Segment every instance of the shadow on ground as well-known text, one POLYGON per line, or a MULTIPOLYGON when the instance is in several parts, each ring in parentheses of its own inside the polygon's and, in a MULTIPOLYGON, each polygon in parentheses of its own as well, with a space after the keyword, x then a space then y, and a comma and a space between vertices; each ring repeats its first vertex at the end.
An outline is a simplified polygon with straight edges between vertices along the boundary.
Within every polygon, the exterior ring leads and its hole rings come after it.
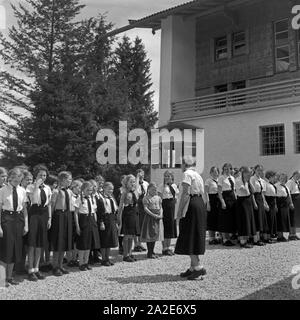
POLYGON ((157 275, 149 275, 126 277, 127 278, 121 277, 112 277, 107 279, 110 281, 115 281, 121 284, 139 284, 156 283, 160 283, 175 282, 184 281, 179 275, 161 274, 157 275))
POLYGON ((242 298, 239 300, 300 300, 300 275, 299 273, 296 279, 296 275, 292 275, 287 278, 284 279, 269 286, 257 291, 242 298), (293 279, 295 280, 293 281, 298 283, 298 289, 293 289, 292 284, 293 279))

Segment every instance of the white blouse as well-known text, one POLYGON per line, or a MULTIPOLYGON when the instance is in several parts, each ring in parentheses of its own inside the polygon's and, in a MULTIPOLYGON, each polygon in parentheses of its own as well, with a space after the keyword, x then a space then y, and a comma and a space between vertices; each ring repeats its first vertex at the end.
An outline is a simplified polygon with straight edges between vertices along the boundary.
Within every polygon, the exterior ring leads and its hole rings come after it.
MULTIPOLYGON (((172 194, 169 186, 164 184, 160 184, 158 188, 158 192, 162 194, 162 199, 173 199, 173 195, 172 194)), ((171 185, 175 192, 175 197, 176 199, 179 193, 179 190, 176 184, 174 183, 171 185)))
POLYGON ((266 182, 265 187, 266 188, 265 192, 265 196, 274 197, 277 195, 277 188, 276 184, 275 186, 270 183, 271 182, 266 182))
MULTIPOLYGON (((84 214, 88 215, 89 214, 88 205, 88 201, 84 196, 82 199, 80 195, 76 200, 74 204, 75 208, 78 208, 79 210, 79 214, 84 214)), ((91 206, 91 213, 96 213, 97 209, 97 205, 95 201, 93 203, 91 197, 89 197, 89 199, 91 206)))
POLYGON ((199 194, 203 195, 204 193, 204 183, 202 178, 199 173, 196 172, 196 168, 192 167, 193 168, 188 168, 184 173, 182 182, 188 184, 190 187, 190 195, 199 194))
POLYGON ((287 197, 289 195, 289 191, 287 187, 282 186, 280 183, 276 183, 277 193, 277 197, 287 197))
POLYGON ((258 193, 265 192, 266 190, 266 182, 262 178, 258 178, 256 175, 252 175, 254 176, 251 176, 250 181, 251 184, 253 189, 253 192, 258 193))
MULTIPOLYGON (((41 205, 41 198, 40 193, 41 195, 41 189, 39 188, 35 189, 35 185, 33 184, 32 184, 27 187, 27 192, 32 206, 34 204, 41 205)), ((47 185, 43 184, 44 188, 43 188, 46 194, 46 201, 45 206, 47 206, 51 203, 52 193, 51 188, 47 185)))
POLYGON ((249 188, 249 183, 247 182, 243 182, 241 177, 240 177, 236 179, 236 185, 235 183, 236 193, 238 197, 241 197, 250 196, 251 194, 249 188))
POLYGON ((218 192, 218 180, 215 180, 211 178, 208 178, 205 182, 205 186, 208 187, 208 194, 217 194, 218 192))
MULTIPOLYGON (((3 186, 0 190, 0 203, 2 206, 2 210, 9 211, 14 211, 13 204, 13 186, 9 184, 5 186, 3 186)), ((22 211, 24 207, 26 207, 27 198, 27 194, 25 189, 21 186, 17 186, 16 189, 18 197, 18 202, 17 211, 22 211)))
POLYGON ((289 190, 291 194, 299 194, 300 192, 299 187, 296 181, 293 178, 289 180, 288 181, 286 184, 286 185, 289 190))
POLYGON ((103 198, 103 202, 105 210, 105 213, 109 214, 114 213, 118 210, 118 207, 116 202, 114 198, 112 196, 111 198, 104 196, 103 198), (111 204, 110 199, 112 199, 114 206, 114 210, 115 208, 114 212, 113 212, 111 204))
POLYGON ((234 189, 235 187, 235 179, 234 177, 230 175, 230 176, 221 175, 218 180, 218 184, 222 189, 222 191, 231 191, 232 189, 229 179, 230 177, 231 179, 232 180, 234 184, 234 189))

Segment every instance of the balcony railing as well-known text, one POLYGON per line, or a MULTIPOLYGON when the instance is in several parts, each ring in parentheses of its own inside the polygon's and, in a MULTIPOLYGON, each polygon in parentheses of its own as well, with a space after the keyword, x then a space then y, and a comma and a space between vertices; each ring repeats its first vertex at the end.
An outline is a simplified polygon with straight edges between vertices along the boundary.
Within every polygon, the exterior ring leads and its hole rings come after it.
POLYGON ((213 115, 251 109, 285 105, 299 102, 300 107, 300 78, 268 84, 224 92, 211 95, 202 96, 172 103, 172 120, 180 120, 200 116, 213 115))

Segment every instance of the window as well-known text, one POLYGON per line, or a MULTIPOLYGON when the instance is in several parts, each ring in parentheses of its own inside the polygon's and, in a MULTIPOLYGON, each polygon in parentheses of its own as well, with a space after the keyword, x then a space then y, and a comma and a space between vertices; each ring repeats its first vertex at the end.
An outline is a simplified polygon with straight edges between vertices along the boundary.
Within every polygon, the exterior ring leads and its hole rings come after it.
POLYGON ((225 59, 228 57, 228 51, 227 40, 227 36, 225 36, 215 39, 215 59, 216 61, 220 60, 225 59))
POLYGON ((233 52, 233 56, 241 55, 246 54, 246 36, 245 32, 236 32, 238 33, 233 33, 232 38, 233 52))
POLYGON ((285 140, 284 125, 278 125, 268 126, 262 127, 260 128, 261 134, 261 152, 263 156, 276 155, 281 155, 285 154, 285 140))
POLYGON ((274 26, 275 48, 275 57, 276 71, 279 72, 289 71, 290 60, 290 56, 289 35, 289 30, 288 19, 286 19, 275 22, 274 26))
MULTIPOLYGON (((226 107, 226 99, 227 101, 226 95, 221 95, 221 96, 216 98, 215 105, 216 103, 216 108, 222 108, 226 107)), ((228 85, 226 84, 222 84, 224 85, 215 86, 215 93, 223 93, 228 91, 228 85)))
POLYGON ((296 37, 297 43, 297 50, 296 48, 298 55, 298 65, 300 68, 300 30, 297 30, 297 39, 296 37))
POLYGON ((294 127, 295 141, 295 153, 300 153, 300 123, 294 123, 294 127))
MULTIPOLYGON (((232 97, 232 105, 241 105, 245 104, 245 100, 246 96, 244 92, 240 92, 242 93, 233 94, 232 97)), ((233 82, 232 85, 232 90, 240 90, 246 88, 246 82, 244 79, 243 81, 233 82)))
POLYGON ((228 91, 228 88, 227 84, 225 84, 221 85, 215 86, 215 93, 220 93, 228 91))

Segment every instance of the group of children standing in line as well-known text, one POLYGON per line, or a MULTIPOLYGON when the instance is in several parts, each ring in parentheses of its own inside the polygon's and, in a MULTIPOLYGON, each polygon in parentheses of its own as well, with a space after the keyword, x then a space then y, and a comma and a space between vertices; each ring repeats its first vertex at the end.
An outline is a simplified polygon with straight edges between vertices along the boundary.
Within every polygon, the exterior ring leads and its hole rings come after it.
POLYGON ((66 262, 68 267, 79 267, 80 271, 91 270, 90 264, 99 262, 104 266, 113 266, 110 256, 110 250, 119 246, 119 253, 123 255, 123 261, 128 262, 137 261, 132 251, 138 252, 146 250, 141 243, 146 241, 148 250, 147 258, 154 259, 158 257, 154 251, 155 241, 163 241, 163 255, 174 255, 170 248, 171 239, 177 237, 175 214, 175 207, 176 197, 179 192, 171 172, 165 172, 165 183, 159 187, 154 183, 148 184, 144 179, 144 173, 141 169, 137 171, 137 176, 132 175, 122 176, 121 187, 117 189, 114 197, 114 185, 110 182, 106 182, 101 175, 92 180, 73 179, 71 173, 67 171, 60 172, 57 177, 49 176, 47 168, 43 165, 36 165, 31 173, 25 167, 15 167, 8 172, 5 168, 0 167, 0 263, 5 269, 6 286, 19 284, 13 276, 13 271, 24 272, 26 259, 28 263, 27 273, 30 281, 43 280, 45 277, 41 271, 52 271, 55 276, 61 276, 70 272, 64 265, 66 262), (52 264, 50 268, 50 252, 53 252, 52 264))
POLYGON ((284 173, 279 173, 270 170, 265 172, 263 166, 257 164, 254 168, 244 167, 238 170, 234 170, 231 164, 225 163, 222 169, 221 176, 218 167, 212 167, 210 171, 210 178, 205 181, 205 189, 207 196, 207 230, 209 230, 209 244, 213 245, 221 243, 226 246, 231 246, 235 245, 232 240, 238 239, 241 247, 252 249, 253 245, 262 246, 268 243, 281 242, 300 240, 296 233, 296 228, 300 226, 300 171, 295 171, 290 178, 284 173), (284 237, 284 233, 289 233, 288 239, 284 237), (221 237, 216 237, 217 231, 221 237))

